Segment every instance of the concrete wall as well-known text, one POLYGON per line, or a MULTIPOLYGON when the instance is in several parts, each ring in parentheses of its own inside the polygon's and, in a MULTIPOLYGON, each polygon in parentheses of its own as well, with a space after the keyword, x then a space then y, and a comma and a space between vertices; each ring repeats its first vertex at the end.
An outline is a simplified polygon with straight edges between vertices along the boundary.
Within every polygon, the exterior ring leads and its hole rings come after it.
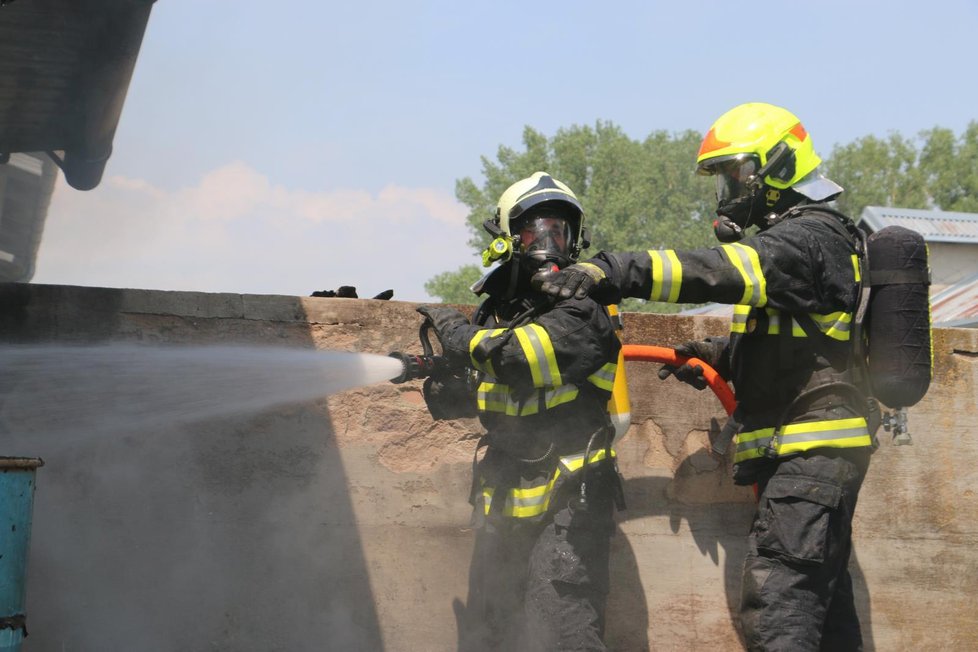
MULTIPOLYGON (((0 455, 41 455, 29 572, 27 652, 90 650, 453 650, 456 638, 453 603, 465 599, 471 541, 467 500, 476 422, 433 423, 427 416, 418 384, 379 384, 308 402, 199 422, 110 435, 83 431, 55 437, 15 429, 8 418, 17 389, 0 381, 0 455)), ((741 649, 735 623, 741 560, 752 510, 751 491, 731 485, 728 468, 703 453, 709 419, 723 414, 713 396, 655 376, 656 364, 628 363, 634 425, 618 447, 628 504, 614 542, 607 640, 615 650, 741 649)), ((978 447, 972 422, 978 412, 978 330, 936 330, 935 381, 927 397, 910 412, 914 446, 893 447, 884 432, 862 495, 855 523, 856 553, 852 566, 868 650, 954 650, 978 648, 973 602, 978 579, 978 447)), ((380 301, 137 291, 26 285, 0 286, 0 342, 129 342, 179 344, 254 344, 369 352, 417 351, 417 316, 412 304, 380 301)), ((720 319, 627 314, 627 342, 669 344, 725 331, 720 319)))

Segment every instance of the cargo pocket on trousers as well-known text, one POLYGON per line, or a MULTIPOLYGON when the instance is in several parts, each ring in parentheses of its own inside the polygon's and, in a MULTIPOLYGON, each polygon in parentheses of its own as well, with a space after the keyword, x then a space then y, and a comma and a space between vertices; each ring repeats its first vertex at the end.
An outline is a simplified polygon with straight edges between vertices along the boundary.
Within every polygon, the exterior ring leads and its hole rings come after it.
POLYGON ((841 487, 802 476, 775 476, 769 482, 763 493, 761 509, 754 533, 756 545, 761 555, 779 557, 789 561, 813 565, 823 563, 832 520, 840 501, 842 492, 841 487))
POLYGON ((557 587, 591 590, 606 594, 609 588, 608 571, 608 552, 610 536, 603 529, 571 525, 568 517, 573 513, 569 510, 564 510, 555 516, 555 535, 548 565, 550 578, 557 587))

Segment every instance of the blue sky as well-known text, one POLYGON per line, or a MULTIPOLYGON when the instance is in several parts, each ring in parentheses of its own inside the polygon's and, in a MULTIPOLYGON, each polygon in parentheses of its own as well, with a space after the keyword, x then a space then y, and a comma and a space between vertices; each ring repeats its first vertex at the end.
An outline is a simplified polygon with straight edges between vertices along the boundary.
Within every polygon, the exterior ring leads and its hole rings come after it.
POLYGON ((465 208, 454 199, 455 180, 468 176, 482 183, 480 156, 494 157, 499 145, 518 147, 525 124, 552 136, 559 128, 607 119, 638 140, 653 131, 706 130, 717 116, 742 101, 766 101, 787 107, 801 118, 821 153, 862 136, 897 131, 908 137, 938 125, 959 133, 978 116, 978 0, 766 2, 739 3, 703 0, 624 2, 456 2, 204 0, 158 0, 152 12, 103 182, 95 191, 79 192, 58 181, 39 254, 34 282, 119 287, 306 295, 315 290, 354 284, 364 297, 392 288, 396 300, 425 301, 424 280, 478 259, 466 245, 465 208))

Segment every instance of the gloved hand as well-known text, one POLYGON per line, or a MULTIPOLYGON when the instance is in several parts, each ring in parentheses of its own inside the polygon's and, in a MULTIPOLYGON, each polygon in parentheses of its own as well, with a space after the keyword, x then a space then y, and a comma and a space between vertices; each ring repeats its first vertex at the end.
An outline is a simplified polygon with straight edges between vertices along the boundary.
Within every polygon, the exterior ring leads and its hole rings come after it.
POLYGON ((468 354, 467 341, 452 336, 458 327, 470 323, 468 318, 462 313, 456 309, 440 306, 431 306, 423 305, 415 309, 430 321, 436 337, 441 345, 444 356, 451 366, 458 366, 468 360, 468 354))
POLYGON ((469 324, 469 319, 462 313, 456 309, 440 306, 432 306, 424 305, 418 307, 416 310, 430 321, 438 339, 444 346, 445 340, 445 336, 449 335, 456 326, 463 324, 469 324))
MULTIPOLYGON (((698 358, 716 370, 724 378, 727 365, 724 361, 728 342, 728 338, 722 337, 720 338, 708 338, 702 341, 684 343, 673 348, 679 356, 698 358)), ((663 365, 657 374, 661 380, 665 380, 671 375, 701 391, 707 387, 707 382, 703 375, 703 367, 699 365, 692 365, 685 363, 679 366, 669 365, 663 365)))
POLYGON ((557 271, 545 271, 539 272, 532 277, 531 284, 537 290, 561 300, 572 298, 583 299, 593 294, 598 301, 599 296, 602 303, 615 303, 620 300, 620 293, 613 286, 603 270, 593 263, 584 262, 574 264, 557 271))
POLYGON ((441 376, 431 376, 426 379, 422 388, 423 396, 433 420, 439 420, 469 418, 477 416, 477 404, 475 391, 469 385, 466 377, 457 373, 452 373, 441 376))

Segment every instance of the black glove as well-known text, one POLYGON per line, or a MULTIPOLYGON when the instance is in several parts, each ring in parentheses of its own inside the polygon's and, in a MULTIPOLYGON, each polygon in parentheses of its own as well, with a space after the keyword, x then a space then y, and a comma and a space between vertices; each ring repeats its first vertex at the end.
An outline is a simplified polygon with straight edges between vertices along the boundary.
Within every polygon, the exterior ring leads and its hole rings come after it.
POLYGON ((545 271, 536 273, 531 280, 531 285, 539 291, 562 300, 573 298, 583 299, 591 295, 602 303, 610 304, 620 302, 620 294, 607 277, 604 271, 593 263, 586 262, 574 264, 557 271, 545 271))
POLYGON ((452 373, 437 377, 431 376, 426 379, 422 389, 425 402, 433 419, 438 420, 469 418, 477 416, 477 404, 475 392, 470 388, 466 376, 456 373, 452 373))
MULTIPOLYGON (((728 339, 724 337, 720 338, 708 338, 704 341, 690 342, 673 347, 677 354, 681 356, 698 358, 713 368, 723 377, 727 366, 724 362, 726 354, 728 339)), ((663 365, 657 374, 662 381, 672 375, 680 381, 686 383, 698 390, 704 390, 708 384, 703 375, 703 368, 700 364, 695 366, 685 363, 679 366, 663 365)))
POLYGON ((469 319, 461 312, 453 308, 423 305, 415 309, 430 321, 435 334, 441 345, 443 352, 450 362, 456 362, 460 354, 464 354, 464 359, 468 358, 467 342, 454 342, 452 335, 459 325, 469 325, 469 319))

